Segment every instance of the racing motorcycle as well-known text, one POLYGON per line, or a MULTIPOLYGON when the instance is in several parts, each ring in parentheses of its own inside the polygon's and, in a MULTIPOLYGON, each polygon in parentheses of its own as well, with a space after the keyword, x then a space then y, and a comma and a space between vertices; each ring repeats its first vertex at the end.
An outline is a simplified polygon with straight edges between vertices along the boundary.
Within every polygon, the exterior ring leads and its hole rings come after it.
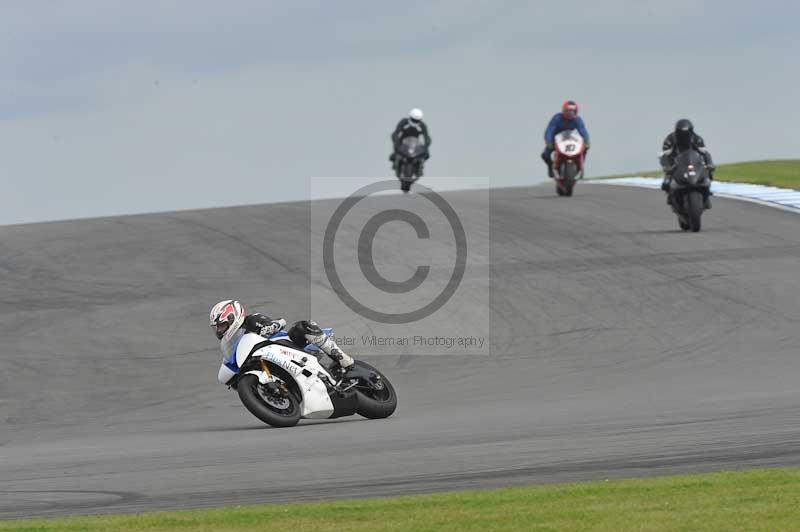
POLYGON ((412 184, 421 177, 423 169, 424 162, 428 152, 427 145, 417 137, 407 137, 402 139, 400 147, 396 151, 396 158, 395 167, 396 175, 401 183, 401 190, 405 193, 409 192, 412 184))
POLYGON ((552 153, 552 165, 554 177, 556 184, 556 191, 559 196, 572 196, 574 187, 577 179, 583 179, 584 170, 585 141, 578 131, 573 129, 563 131, 555 136, 555 148, 552 153))
MULTIPOLYGON (((392 385, 381 372, 363 361, 357 361, 342 374, 329 370, 320 363, 315 353, 320 352, 316 346, 310 345, 303 349, 292 343, 286 332, 280 332, 268 339, 253 333, 243 335, 233 352, 222 361, 236 375, 226 384, 238 392, 239 398, 247 410, 263 422, 274 427, 288 427, 296 425, 302 419, 330 419, 357 414, 370 419, 388 418, 397 408, 397 396, 392 385)), ((331 335, 332 329, 323 329, 327 335, 331 335)))
POLYGON ((675 165, 671 175, 669 190, 670 204, 673 211, 677 216, 680 228, 685 231, 699 232, 701 228, 701 218, 704 208, 704 202, 710 194, 710 182, 709 173, 702 154, 693 149, 680 152, 675 159, 675 165))

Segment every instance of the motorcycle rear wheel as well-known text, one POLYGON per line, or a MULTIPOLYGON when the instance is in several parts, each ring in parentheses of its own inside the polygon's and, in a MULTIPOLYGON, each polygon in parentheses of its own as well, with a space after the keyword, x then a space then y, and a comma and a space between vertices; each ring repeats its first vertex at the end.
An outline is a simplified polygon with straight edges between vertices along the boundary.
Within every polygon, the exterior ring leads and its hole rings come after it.
POLYGON ((358 399, 358 406, 357 413, 362 416, 369 419, 382 419, 391 416, 397 408, 397 396, 393 386, 380 371, 368 364, 357 359, 354 364, 376 374, 380 379, 369 383, 361 382, 355 389, 358 399))

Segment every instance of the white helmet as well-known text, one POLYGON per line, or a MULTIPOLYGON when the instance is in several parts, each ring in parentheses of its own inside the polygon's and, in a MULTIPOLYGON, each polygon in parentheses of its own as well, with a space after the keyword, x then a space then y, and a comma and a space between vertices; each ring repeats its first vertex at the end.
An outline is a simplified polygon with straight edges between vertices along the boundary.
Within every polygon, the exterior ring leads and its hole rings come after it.
POLYGON ((423 113, 421 109, 417 108, 414 108, 410 110, 409 115, 410 119, 415 121, 419 121, 423 119, 423 113))
POLYGON ((233 300, 223 300, 212 307, 210 314, 210 327, 215 330, 216 337, 224 342, 231 340, 231 338, 243 324, 246 313, 244 307, 239 301, 233 300))

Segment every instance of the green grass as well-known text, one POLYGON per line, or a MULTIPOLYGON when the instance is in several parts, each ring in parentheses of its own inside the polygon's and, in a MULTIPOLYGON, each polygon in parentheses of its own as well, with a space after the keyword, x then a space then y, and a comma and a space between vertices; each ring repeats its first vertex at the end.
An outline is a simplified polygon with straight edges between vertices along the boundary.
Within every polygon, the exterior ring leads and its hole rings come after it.
POLYGON ((719 165, 714 177, 718 180, 760 184, 789 188, 800 188, 800 160, 771 160, 719 165))
MULTIPOLYGON (((800 189, 800 158, 791 160, 770 160, 735 163, 718 165, 715 175, 715 180, 759 184, 789 188, 800 189)), ((619 176, 607 176, 611 177, 625 177, 634 176, 659 177, 663 174, 658 171, 649 171, 619 176)))
POLYGON ((33 531, 244 531, 271 530, 296 532, 335 531, 523 531, 542 530, 559 531, 582 530, 605 531, 635 530, 642 531, 682 530, 689 531, 779 531, 800 530, 800 469, 774 469, 645 479, 597 482, 477 491, 395 498, 341 501, 322 503, 236 507, 220 509, 0 522, 0 530, 33 531))

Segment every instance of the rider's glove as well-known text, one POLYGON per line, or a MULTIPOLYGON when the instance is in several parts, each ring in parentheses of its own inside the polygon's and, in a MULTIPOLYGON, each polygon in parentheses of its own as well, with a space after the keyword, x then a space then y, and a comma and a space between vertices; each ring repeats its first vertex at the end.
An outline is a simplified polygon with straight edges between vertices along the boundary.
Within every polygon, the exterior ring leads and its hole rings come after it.
POLYGON ((589 143, 585 143, 584 149, 586 150, 584 151, 588 151, 590 148, 591 147, 589 143))
POLYGON ((546 148, 550 150, 553 150, 554 148, 554 144, 549 142, 546 143, 546 148))
POLYGON ((265 325, 261 328, 260 335, 264 337, 268 337, 273 335, 284 328, 286 324, 285 319, 281 318, 273 321, 269 324, 265 325))

